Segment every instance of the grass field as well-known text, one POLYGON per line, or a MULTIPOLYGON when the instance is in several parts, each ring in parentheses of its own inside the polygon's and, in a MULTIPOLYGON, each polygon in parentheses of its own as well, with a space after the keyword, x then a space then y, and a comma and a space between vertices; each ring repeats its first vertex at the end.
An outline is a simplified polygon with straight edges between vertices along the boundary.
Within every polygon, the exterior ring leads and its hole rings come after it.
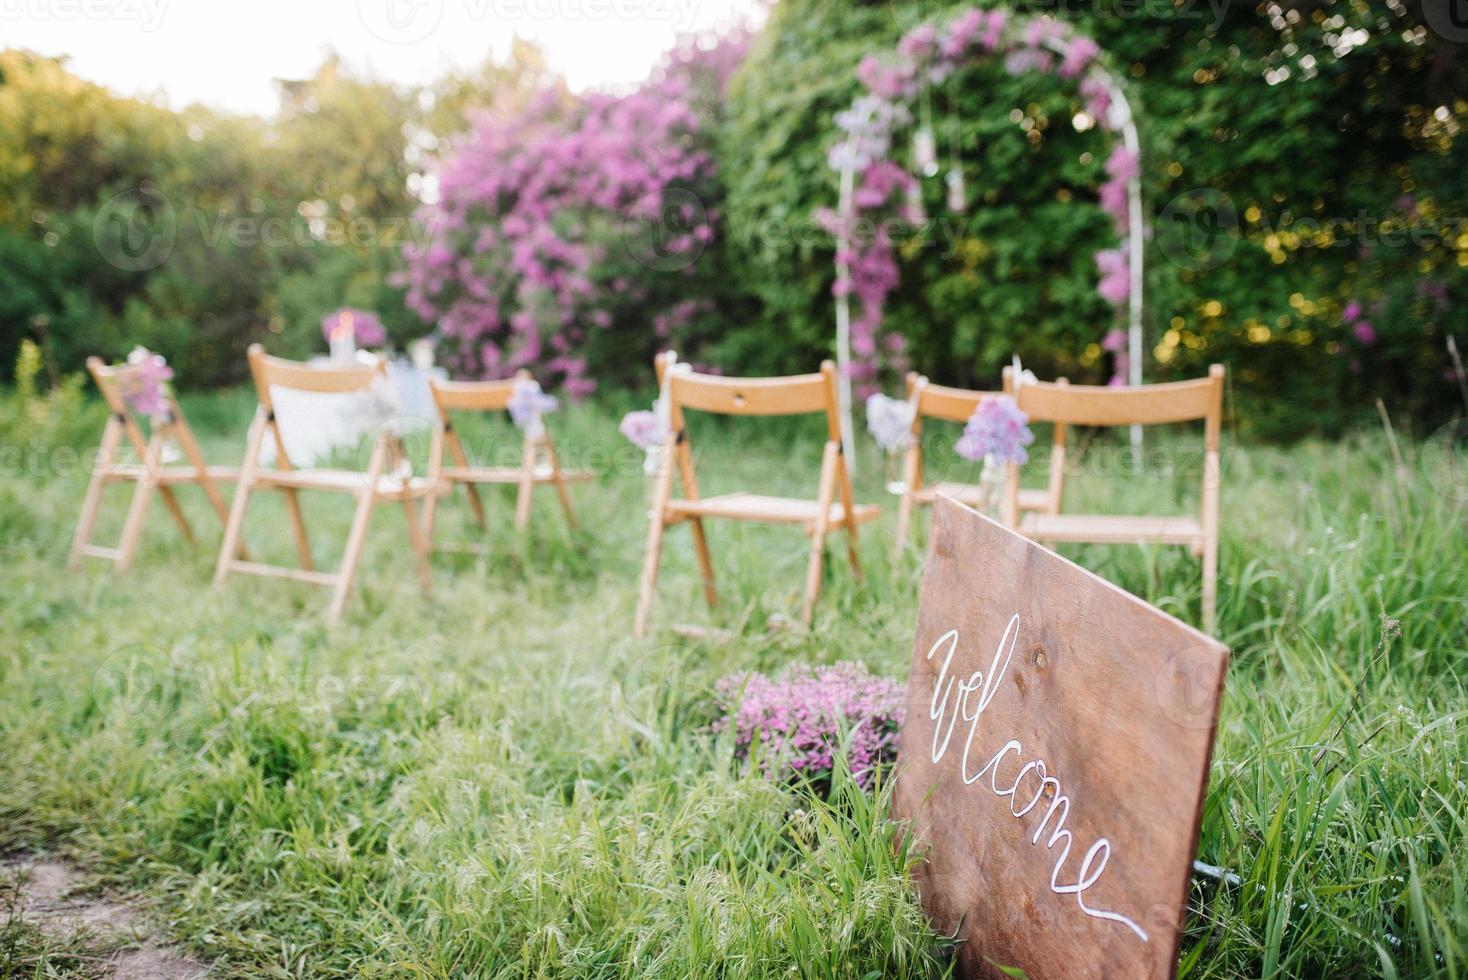
MULTIPOLYGON (((102 425, 99 407, 7 407, 11 445, 0 490, 0 851, 67 855, 113 888, 133 890, 155 904, 173 937, 228 976, 934 977, 948 969, 949 947, 924 924, 881 801, 842 791, 827 803, 739 774, 728 741, 710 734, 712 684, 727 672, 853 658, 900 678, 910 657, 920 561, 888 555, 896 501, 882 493, 882 462, 865 446, 858 494, 887 508, 863 541, 865 584, 833 561, 813 632, 766 633, 770 613, 797 614, 806 550, 798 532, 718 525, 711 536, 725 602, 713 615, 703 609, 686 531, 672 530, 651 640, 636 643, 629 633, 645 530, 643 477, 614 427, 623 405, 582 405, 552 419, 568 455, 602 467, 602 479, 574 490, 587 530, 569 535, 547 495, 526 537, 508 531, 509 497, 494 500, 502 528, 482 535, 459 497, 442 511, 434 600, 417 597, 400 511, 379 511, 356 595, 340 628, 323 627, 324 594, 301 585, 247 578, 209 589, 217 532, 195 491, 183 491, 204 543, 191 551, 156 507, 135 574, 119 581, 99 562, 73 574, 63 564, 86 473, 62 447, 88 447, 102 425), (695 644, 665 630, 675 620, 734 627, 733 641, 695 644)), ((1200 859, 1238 872, 1240 886, 1196 891, 1179 974, 1186 977, 1468 977, 1468 656, 1468 504, 1408 439, 1400 475, 1379 433, 1341 443, 1225 448, 1220 634, 1234 649, 1199 850, 1200 859)), ((787 491, 814 489, 819 433, 800 427, 694 428, 706 493, 754 481, 787 491)), ((1125 478, 1113 446, 1095 444, 1073 476, 1074 500, 1183 505, 1196 497, 1196 460, 1170 440, 1125 478)), ((1077 549, 1068 554, 1151 601, 1196 622, 1197 565, 1178 551, 1077 549)), ((212 461, 237 462, 251 403, 237 392, 185 401, 212 461)), ((86 966, 13 924, 0 931, 0 975, 86 975, 86 966)), ((308 503, 318 560, 334 562, 350 509, 344 498, 308 503)), ((285 562, 292 552, 279 509, 260 504, 247 536, 254 550, 285 562)), ((480 451, 511 431, 498 422, 465 429, 480 451)), ((117 490, 106 534, 115 533, 123 503, 117 490)))

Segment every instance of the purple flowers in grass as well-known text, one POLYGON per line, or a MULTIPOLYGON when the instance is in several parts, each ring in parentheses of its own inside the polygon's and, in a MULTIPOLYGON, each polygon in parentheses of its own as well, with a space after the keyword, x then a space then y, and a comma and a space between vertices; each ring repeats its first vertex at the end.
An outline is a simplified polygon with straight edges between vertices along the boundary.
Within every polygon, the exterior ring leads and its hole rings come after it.
POLYGON ((374 347, 385 343, 387 336, 386 328, 374 312, 350 308, 341 308, 323 318, 322 323, 323 335, 329 341, 340 333, 345 333, 353 337, 357 346, 364 347, 374 347))
POLYGON ((880 768, 895 762, 899 729, 904 718, 906 690, 904 683, 872 674, 860 663, 844 662, 828 666, 792 665, 776 677, 756 673, 731 675, 716 683, 716 695, 725 715, 713 725, 715 732, 734 731, 736 758, 747 764, 757 758, 761 773, 772 780, 808 779, 818 783, 829 783, 837 754, 845 745, 849 767, 857 784, 870 791, 880 768))
POLYGON ((557 410, 558 402, 556 398, 543 392, 539 383, 532 379, 517 379, 514 384, 511 397, 506 405, 515 425, 522 429, 539 416, 557 410))
POLYGON ((620 432, 635 445, 644 450, 659 446, 666 440, 668 432, 667 423, 655 406, 654 410, 644 410, 629 412, 622 420, 619 426, 620 432))
POLYGON ((961 436, 955 446, 955 451, 965 458, 976 461, 992 456, 996 462, 1023 464, 1028 460, 1027 446, 1033 442, 1033 434, 1027 425, 1028 417, 1009 396, 1000 395, 984 399, 969 419, 961 436))
POLYGON ((172 379, 174 373, 163 357, 138 346, 128 355, 128 369, 120 375, 121 394, 124 401, 134 412, 159 420, 164 419, 169 412, 166 382, 172 379))

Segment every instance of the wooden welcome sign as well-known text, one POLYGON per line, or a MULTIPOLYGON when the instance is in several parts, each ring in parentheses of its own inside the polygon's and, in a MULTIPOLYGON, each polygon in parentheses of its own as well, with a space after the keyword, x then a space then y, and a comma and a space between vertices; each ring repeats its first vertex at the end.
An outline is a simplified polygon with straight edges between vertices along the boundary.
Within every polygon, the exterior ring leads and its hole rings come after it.
POLYGON ((1228 649, 1146 603, 953 501, 940 497, 935 507, 901 740, 894 808, 910 826, 925 861, 915 873, 919 894, 937 929, 958 936, 961 974, 996 978, 1017 967, 1033 980, 1063 977, 1168 978, 1174 973, 1228 649))

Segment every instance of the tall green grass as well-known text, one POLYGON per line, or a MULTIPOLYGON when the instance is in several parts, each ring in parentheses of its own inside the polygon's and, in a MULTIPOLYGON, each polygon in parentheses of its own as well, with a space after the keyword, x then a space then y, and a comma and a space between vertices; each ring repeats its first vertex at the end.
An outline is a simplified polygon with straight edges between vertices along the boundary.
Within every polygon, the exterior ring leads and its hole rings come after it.
MULTIPOLYGON (((216 593, 208 587, 218 533, 203 502, 182 491, 205 546, 185 548, 160 507, 151 516, 136 572, 118 580, 100 563, 70 574, 63 562, 86 473, 63 467, 5 471, 0 490, 0 850, 54 849, 159 900, 174 934, 233 975, 278 976, 942 976, 952 947, 928 928, 905 878, 910 860, 880 798, 866 799, 841 780, 829 802, 740 774, 727 739, 710 734, 712 683, 727 672, 851 658, 901 677, 910 656, 921 563, 916 552, 891 558, 893 500, 882 491, 883 462, 867 447, 860 456, 859 496, 888 505, 883 523, 864 530, 865 583, 854 580, 835 547, 814 631, 767 632, 768 616, 798 612, 806 543, 790 530, 718 526, 710 532, 723 602, 705 611, 685 530, 670 531, 651 640, 635 643, 629 632, 645 529, 645 483, 614 429, 620 406, 582 405, 551 420, 567 454, 608 470, 573 493, 586 530, 568 532, 547 495, 528 535, 511 531, 509 497, 493 497, 494 529, 480 532, 459 496, 442 509, 434 600, 417 597, 400 511, 381 509, 345 624, 322 626, 323 594, 291 583, 237 577, 216 593), (666 628, 677 621, 732 628, 726 642, 682 640, 666 628)), ((1240 884, 1196 887, 1179 973, 1185 977, 1468 977, 1468 697, 1468 534, 1462 497, 1422 477, 1412 445, 1400 480, 1382 439, 1368 434, 1344 443, 1226 448, 1220 635, 1234 649, 1198 856, 1238 873, 1240 884)), ((727 426, 700 419, 692 434, 706 494, 755 484, 779 493, 813 491, 820 431, 792 424, 727 426)), ((1196 499, 1196 465, 1180 439, 1164 434, 1139 475, 1120 465, 1115 443, 1093 442, 1071 478, 1075 505, 1188 506, 1196 499)), ((1196 562, 1178 550, 1073 548, 1072 557, 1164 608, 1195 621, 1200 590, 1196 562)), ((236 461, 249 401, 232 395, 186 401, 212 460, 236 461)), ((333 564, 350 514, 347 500, 313 499, 307 508, 319 564, 333 564)), ((266 559, 291 561, 281 510, 262 495, 247 540, 266 559)), ((480 452, 513 435, 504 423, 465 421, 464 435, 480 452)), ((962 476, 935 434, 934 468, 962 476)), ((118 490, 104 534, 116 533, 123 501, 118 490)))

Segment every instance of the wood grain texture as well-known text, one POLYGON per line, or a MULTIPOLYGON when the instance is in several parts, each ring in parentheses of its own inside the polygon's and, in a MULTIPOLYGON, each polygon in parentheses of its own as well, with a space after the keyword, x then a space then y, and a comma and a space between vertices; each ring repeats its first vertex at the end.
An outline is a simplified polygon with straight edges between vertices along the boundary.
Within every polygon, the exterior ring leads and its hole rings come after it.
POLYGON ((947 497, 936 501, 909 682, 907 719, 902 732, 894 811, 906 821, 926 859, 915 872, 916 886, 937 930, 960 936, 960 974, 998 978, 997 965, 1022 968, 1031 978, 1160 978, 1173 977, 1227 657, 1225 646, 947 497))

